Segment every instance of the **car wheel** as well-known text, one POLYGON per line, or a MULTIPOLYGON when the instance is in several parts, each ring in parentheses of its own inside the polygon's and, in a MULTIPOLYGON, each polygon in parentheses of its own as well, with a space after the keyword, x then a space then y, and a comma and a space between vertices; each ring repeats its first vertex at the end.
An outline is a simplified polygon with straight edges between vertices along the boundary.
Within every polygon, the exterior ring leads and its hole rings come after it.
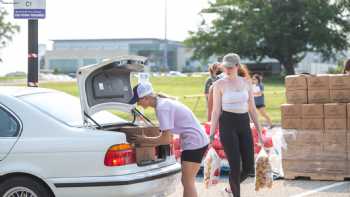
POLYGON ((0 184, 0 197, 19 197, 17 196, 23 197, 21 196, 30 197, 48 197, 51 195, 50 194, 46 188, 40 183, 33 179, 25 177, 14 177, 8 179, 1 183, 0 184))

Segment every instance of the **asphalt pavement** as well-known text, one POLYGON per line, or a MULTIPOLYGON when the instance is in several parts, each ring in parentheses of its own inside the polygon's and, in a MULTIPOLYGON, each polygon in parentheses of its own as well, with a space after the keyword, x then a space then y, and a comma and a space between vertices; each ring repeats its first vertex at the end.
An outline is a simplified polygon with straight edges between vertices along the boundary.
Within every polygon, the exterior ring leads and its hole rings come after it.
MULTIPOLYGON (((350 181, 335 182, 333 181, 321 181, 299 180, 275 180, 272 189, 265 189, 255 192, 254 187, 254 178, 250 178, 241 184, 241 196, 244 197, 305 197, 303 196, 312 197, 350 197, 350 181)), ((228 180, 227 176, 223 177, 218 185, 213 186, 209 189, 205 189, 203 183, 203 179, 199 176, 197 179, 196 184, 199 197, 230 197, 223 192, 223 188, 228 184, 228 180)), ((180 182, 175 193, 168 197, 182 197, 182 187, 180 182)))

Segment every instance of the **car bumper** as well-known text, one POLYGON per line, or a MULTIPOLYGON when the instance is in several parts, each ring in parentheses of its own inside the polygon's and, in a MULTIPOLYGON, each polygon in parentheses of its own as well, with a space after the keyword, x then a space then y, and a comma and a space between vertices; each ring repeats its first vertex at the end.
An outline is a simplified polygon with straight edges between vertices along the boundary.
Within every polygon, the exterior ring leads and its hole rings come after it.
POLYGON ((54 192, 56 197, 70 197, 74 196, 95 197, 97 196, 110 197, 124 196, 122 197, 141 196, 145 197, 150 196, 166 196, 174 192, 177 185, 180 179, 181 166, 177 163, 172 165, 151 171, 119 176, 101 177, 90 177, 68 178, 61 178, 49 179, 48 181, 54 184, 55 187, 54 192))

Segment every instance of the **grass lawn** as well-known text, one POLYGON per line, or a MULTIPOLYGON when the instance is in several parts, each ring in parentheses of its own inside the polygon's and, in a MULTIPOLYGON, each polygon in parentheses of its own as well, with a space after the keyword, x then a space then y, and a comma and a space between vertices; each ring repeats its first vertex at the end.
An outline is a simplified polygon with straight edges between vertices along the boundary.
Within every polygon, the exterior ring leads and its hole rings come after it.
MULTIPOLYGON (((177 97, 180 101, 187 105, 189 108, 193 110, 198 119, 202 122, 206 121, 206 102, 204 96, 200 97, 196 109, 194 109, 197 99, 196 97, 185 98, 185 96, 194 95, 203 95, 203 89, 204 83, 207 77, 154 77, 150 79, 156 92, 160 92, 165 93, 171 96, 177 97)), ((279 123, 281 119, 280 110, 280 105, 285 102, 285 93, 284 82, 280 79, 275 77, 271 78, 264 78, 265 90, 265 99, 268 112, 272 119, 274 123, 279 123)), ((55 89, 63 91, 73 95, 78 96, 78 91, 76 83, 42 83, 39 87, 43 87, 55 89)), ((153 109, 148 109, 143 112, 154 121, 155 119, 155 115, 153 109)), ((127 118, 127 115, 118 113, 117 114, 122 116, 123 118, 127 118)), ((133 84, 135 84, 135 80, 133 80, 133 84)))

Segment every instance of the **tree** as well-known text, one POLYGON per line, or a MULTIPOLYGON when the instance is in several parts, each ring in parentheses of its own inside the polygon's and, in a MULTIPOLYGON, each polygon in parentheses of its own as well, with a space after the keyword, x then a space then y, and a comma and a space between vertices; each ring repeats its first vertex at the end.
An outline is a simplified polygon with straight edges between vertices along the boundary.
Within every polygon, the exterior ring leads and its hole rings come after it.
MULTIPOLYGON (((0 8, 0 49, 6 46, 6 44, 10 41, 12 41, 12 35, 20 31, 20 30, 19 26, 11 24, 11 23, 6 21, 5 19, 8 14, 5 10, 0 8)), ((1 56, 0 59, 1 61, 1 56)))
POLYGON ((259 61, 266 57, 277 59, 285 68, 287 74, 295 74, 294 66, 303 59, 307 52, 316 52, 321 53, 324 60, 335 57, 335 53, 346 50, 349 47, 348 34, 350 30, 350 0, 217 0, 208 7, 210 8, 200 11, 203 16, 210 14, 214 14, 215 18, 210 24, 204 19, 197 32, 190 32, 190 37, 184 42, 189 46, 194 48, 194 58, 207 58, 213 55, 222 55, 229 52, 235 52, 239 54, 243 57, 259 61))

